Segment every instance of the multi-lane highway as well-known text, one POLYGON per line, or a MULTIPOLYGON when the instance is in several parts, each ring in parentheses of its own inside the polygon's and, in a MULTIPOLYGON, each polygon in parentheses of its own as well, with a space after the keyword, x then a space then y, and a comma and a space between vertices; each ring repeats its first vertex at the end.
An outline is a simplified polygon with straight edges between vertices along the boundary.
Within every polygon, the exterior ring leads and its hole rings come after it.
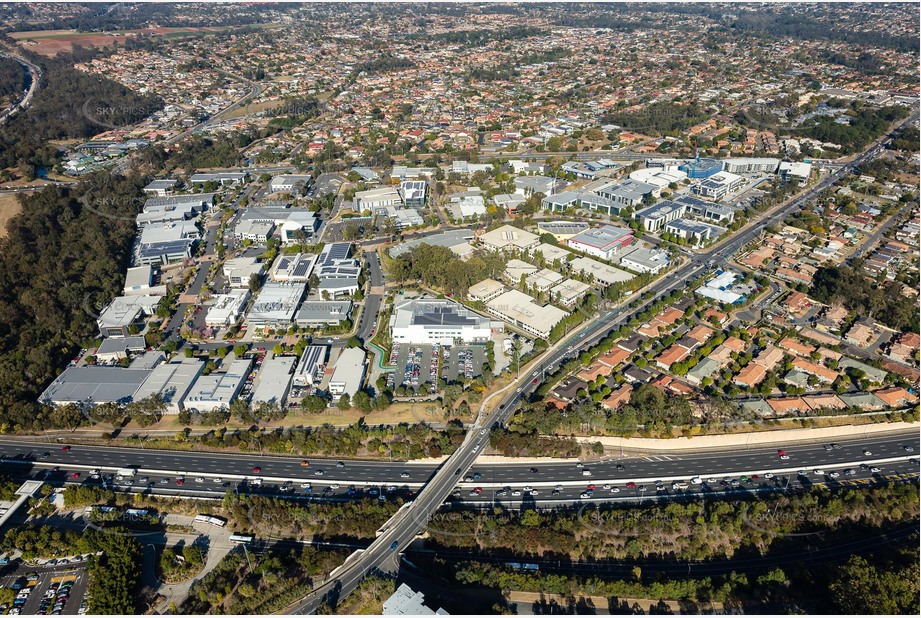
MULTIPOLYGON (((466 473, 488 441, 488 428, 507 419, 519 401, 535 390, 539 381, 528 375, 504 391, 509 393, 487 417, 472 427, 461 446, 435 474, 408 508, 393 516, 385 532, 363 552, 354 554, 325 584, 316 589, 291 610, 295 613, 312 613, 328 594, 347 595, 369 572, 393 559, 394 552, 406 547, 414 536, 451 494, 459 476, 466 473)), ((759 236, 764 229, 804 206, 817 195, 881 152, 883 145, 898 128, 916 120, 918 115, 914 114, 897 125, 888 135, 877 140, 859 156, 797 197, 778 207, 729 238, 696 255, 683 265, 650 286, 651 296, 630 311, 618 307, 579 330, 541 359, 541 370, 552 370, 580 351, 595 344, 612 330, 628 320, 655 298, 687 283, 705 273, 714 261, 722 261, 759 236)))

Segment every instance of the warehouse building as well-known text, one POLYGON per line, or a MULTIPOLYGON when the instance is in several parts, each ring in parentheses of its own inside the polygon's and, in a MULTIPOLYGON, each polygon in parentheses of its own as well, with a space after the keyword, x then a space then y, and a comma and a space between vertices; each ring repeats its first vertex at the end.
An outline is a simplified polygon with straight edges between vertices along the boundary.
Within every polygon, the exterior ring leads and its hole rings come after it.
POLYGON ((120 367, 106 367, 85 366, 81 367, 69 367, 51 383, 39 397, 39 403, 51 405, 77 404, 86 409, 102 403, 128 403, 132 401, 135 394, 150 374, 150 371, 128 369, 120 367))
POLYGON ((355 205, 355 209, 359 211, 369 210, 373 211, 380 208, 385 208, 389 206, 399 207, 403 205, 403 201, 402 197, 397 189, 392 187, 382 187, 373 189, 357 192, 354 199, 355 205))
POLYGON ((288 327, 292 324, 295 313, 306 291, 306 284, 295 282, 268 282, 262 288, 246 316, 246 322, 249 326, 257 328, 270 327, 268 328, 288 327))
POLYGON ((184 409, 185 399, 192 387, 203 371, 205 364, 201 359, 187 358, 176 362, 162 363, 154 367, 135 395, 135 400, 141 400, 153 396, 159 397, 166 405, 166 414, 177 414, 184 409))
POLYGON ((328 386, 329 393, 334 396, 340 396, 347 393, 350 397, 361 389, 366 369, 366 355, 364 350, 356 347, 343 349, 338 358, 328 386))
POLYGON ((227 281, 229 286, 233 288, 248 288, 251 277, 254 276, 261 278, 264 272, 264 264, 255 258, 249 257, 241 257, 225 260, 223 267, 223 274, 227 281))
POLYGON ((273 265, 270 276, 273 281, 280 282, 287 282, 306 283, 312 272, 318 256, 309 254, 298 253, 293 255, 279 255, 276 259, 273 265))
POLYGON ((210 182, 215 182, 223 186, 234 185, 241 185, 247 181, 247 173, 243 172, 218 172, 216 173, 201 173, 193 174, 190 178, 190 184, 202 184, 210 182))
POLYGON ((295 322, 299 328, 318 328, 330 325, 335 326, 350 318, 352 307, 352 300, 329 301, 323 300, 308 300, 303 302, 295 317, 295 322))
POLYGON ((391 338, 394 343, 451 345, 458 342, 467 343, 479 343, 487 341, 490 336, 490 322, 488 318, 479 315, 456 302, 444 299, 417 298, 405 300, 396 304, 389 322, 391 338))
POLYGON ((248 359, 238 359, 231 362, 224 372, 200 376, 194 383, 184 401, 184 407, 189 411, 208 412, 229 408, 231 402, 237 398, 251 370, 252 360, 248 359))
POLYGON ((287 174, 273 177, 270 182, 269 189, 271 193, 280 192, 290 193, 299 188, 307 188, 312 180, 310 175, 287 174))
POLYGON ((274 357, 265 359, 259 372, 254 381, 251 402, 253 407, 263 403, 278 404, 283 410, 286 405, 292 382, 294 366, 298 360, 296 356, 272 356, 274 357))
POLYGON ((668 223, 665 227, 665 232, 675 235, 683 239, 695 239, 695 244, 701 244, 719 237, 728 229, 699 221, 681 218, 668 223))
POLYGON ((687 209, 686 212, 693 215, 708 221, 731 223, 734 219, 735 209, 729 206, 715 203, 699 199, 692 196, 682 196, 674 200, 675 203, 686 205, 687 209))
POLYGON ((245 309, 250 299, 250 292, 248 288, 235 289, 226 294, 217 294, 212 297, 212 303, 208 308, 205 318, 206 326, 219 328, 235 325, 242 319, 245 309))
POLYGON ((298 387, 314 386, 319 384, 322 379, 329 350, 329 346, 311 345, 304 349, 293 376, 293 384, 298 387))
POLYGON ((151 316, 155 314, 157 308, 163 297, 158 295, 145 295, 120 296, 112 300, 100 314, 97 319, 100 335, 104 337, 128 337, 136 327, 138 333, 143 327, 143 319, 147 316, 151 316))

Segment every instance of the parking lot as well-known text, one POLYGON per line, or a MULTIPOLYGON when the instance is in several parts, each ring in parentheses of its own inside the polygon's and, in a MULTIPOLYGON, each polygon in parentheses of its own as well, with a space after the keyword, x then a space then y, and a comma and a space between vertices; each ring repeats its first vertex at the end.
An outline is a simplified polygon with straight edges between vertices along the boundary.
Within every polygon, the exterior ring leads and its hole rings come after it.
POLYGON ((0 581, 0 586, 13 589, 18 595, 10 607, 0 606, 3 614, 18 615, 77 615, 86 613, 86 596, 89 576, 80 562, 78 567, 57 569, 46 567, 36 567, 30 572, 27 567, 19 569, 19 572, 3 577, 0 581))
POLYGON ((436 392, 439 346, 425 345, 400 345, 395 348, 396 357, 393 363, 398 369, 388 375, 388 384, 393 387, 402 386, 415 389, 421 394, 426 394, 426 390, 432 393, 436 392), (429 389, 424 388, 425 383, 429 383, 429 389))
POLYGON ((447 346, 442 353, 442 368, 441 377, 448 382, 461 382, 479 377, 482 373, 482 368, 485 361, 485 347, 480 345, 472 346, 447 346))

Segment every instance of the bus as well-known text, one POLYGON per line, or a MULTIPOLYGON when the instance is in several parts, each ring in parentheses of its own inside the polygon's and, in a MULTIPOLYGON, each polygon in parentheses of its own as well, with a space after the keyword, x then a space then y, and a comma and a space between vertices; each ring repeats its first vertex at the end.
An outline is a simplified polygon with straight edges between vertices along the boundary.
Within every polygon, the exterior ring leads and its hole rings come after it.
POLYGON ((227 523, 225 519, 219 517, 203 514, 198 514, 195 518, 195 523, 200 523, 218 526, 219 527, 224 527, 227 523))
POLYGON ((250 544, 254 541, 254 537, 250 535, 234 534, 229 537, 230 541, 234 543, 245 544, 250 544))

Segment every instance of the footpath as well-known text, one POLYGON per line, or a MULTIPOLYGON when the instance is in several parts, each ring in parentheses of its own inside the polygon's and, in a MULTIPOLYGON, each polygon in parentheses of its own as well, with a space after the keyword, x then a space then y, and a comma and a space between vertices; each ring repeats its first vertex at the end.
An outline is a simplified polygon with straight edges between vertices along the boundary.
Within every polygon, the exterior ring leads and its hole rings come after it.
POLYGON ((699 451, 715 449, 747 447, 808 441, 827 441, 896 432, 913 431, 918 432, 921 427, 918 422, 894 422, 862 425, 849 425, 821 428, 805 428, 731 434, 724 434, 673 438, 669 439, 625 438, 608 436, 592 437, 576 437, 578 441, 585 443, 601 442, 605 447, 634 452, 655 451, 699 451))

